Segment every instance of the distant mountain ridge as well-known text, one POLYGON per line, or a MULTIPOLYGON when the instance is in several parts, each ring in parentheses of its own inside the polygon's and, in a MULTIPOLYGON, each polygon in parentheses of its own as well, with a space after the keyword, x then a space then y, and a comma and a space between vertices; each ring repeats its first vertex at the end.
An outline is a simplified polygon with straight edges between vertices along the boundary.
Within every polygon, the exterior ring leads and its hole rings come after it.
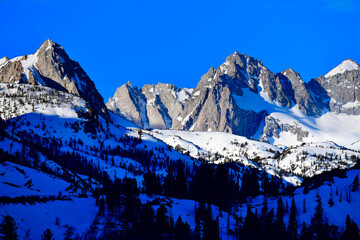
POLYGON ((283 111, 297 107, 306 117, 317 118, 328 112, 339 114, 360 115, 360 105, 359 100, 360 68, 358 64, 348 59, 324 76, 313 79, 307 83, 303 81, 299 73, 292 69, 288 69, 280 73, 273 73, 260 61, 238 52, 227 57, 225 62, 216 69, 212 67, 207 73, 202 76, 196 88, 192 89, 177 89, 174 85, 168 84, 146 85, 139 89, 128 83, 120 87, 106 105, 111 111, 132 121, 144 128, 150 128, 171 129, 193 131, 222 131, 253 138, 264 141, 268 141, 280 131, 290 131, 300 139, 307 136, 302 129, 283 123, 281 119, 274 119, 270 116, 272 112, 283 111), (179 93, 183 97, 179 99, 179 93))

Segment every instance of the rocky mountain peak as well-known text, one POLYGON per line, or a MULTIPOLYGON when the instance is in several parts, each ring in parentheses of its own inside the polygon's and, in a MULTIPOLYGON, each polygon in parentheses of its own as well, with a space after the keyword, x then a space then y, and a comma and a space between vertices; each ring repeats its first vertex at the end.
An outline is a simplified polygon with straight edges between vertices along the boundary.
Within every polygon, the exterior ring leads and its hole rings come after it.
POLYGON ((47 86, 58 90, 67 92, 79 96, 88 101, 93 109, 106 119, 110 120, 110 118, 102 97, 96 88, 94 83, 87 75, 78 62, 72 61, 65 51, 62 46, 48 39, 40 47, 34 54, 26 55, 10 59, 2 58, 0 64, 0 82, 7 83, 7 82, 37 84, 47 86))
POLYGON ((59 48, 63 49, 62 46, 59 45, 50 39, 48 39, 44 41, 41 45, 39 49, 43 49, 44 48, 48 50, 50 49, 59 48))
POLYGON ((329 78, 338 74, 341 74, 347 71, 358 70, 360 70, 360 68, 359 64, 354 61, 350 59, 347 59, 333 69, 325 75, 325 78, 329 78))
POLYGON ((290 68, 280 73, 282 74, 288 78, 293 84, 300 84, 298 83, 304 84, 304 82, 301 77, 300 74, 293 69, 291 68, 290 68))

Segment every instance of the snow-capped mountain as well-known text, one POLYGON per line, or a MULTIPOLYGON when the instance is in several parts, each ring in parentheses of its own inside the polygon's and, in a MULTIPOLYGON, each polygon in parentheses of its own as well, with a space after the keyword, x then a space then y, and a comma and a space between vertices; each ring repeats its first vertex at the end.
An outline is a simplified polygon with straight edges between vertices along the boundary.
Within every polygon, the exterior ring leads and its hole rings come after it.
POLYGON ((40 47, 34 54, 17 57, 10 59, 4 57, 0 59, 0 83, 26 83, 34 85, 38 85, 47 86, 57 90, 64 91, 78 96, 86 100, 94 110, 105 118, 110 119, 101 95, 97 90, 93 82, 82 68, 78 62, 71 60, 63 48, 63 47, 48 39, 40 47))
POLYGON ((334 141, 339 144, 348 146, 359 140, 359 131, 356 123, 360 113, 359 95, 360 71, 359 65, 351 60, 346 60, 327 74, 305 83, 298 72, 291 69, 275 74, 265 67, 262 62, 246 55, 236 52, 227 58, 225 62, 216 69, 212 68, 203 76, 195 89, 178 90, 173 86, 165 91, 161 89, 168 84, 161 84, 150 86, 145 86, 139 90, 129 84, 120 87, 107 104, 108 108, 115 113, 126 117, 144 128, 155 128, 194 131, 216 131, 227 132, 275 144, 293 145, 303 142, 334 141), (178 98, 178 93, 182 93, 186 97, 178 98), (150 88, 151 95, 148 94, 150 88), (126 88, 126 94, 123 93, 126 88))
POLYGON ((329 78, 338 74, 341 74, 345 72, 345 71, 360 70, 360 66, 357 63, 350 59, 346 59, 340 64, 325 75, 325 78, 329 78))
MULTIPOLYGON (((73 230, 85 239, 101 239, 109 230, 134 234, 144 219, 151 219, 147 206, 158 211, 164 205, 169 211, 169 219, 180 217, 188 223, 192 238, 173 238, 178 239, 196 239, 206 231, 205 218, 198 216, 209 210, 210 217, 218 215, 215 229, 226 239, 236 239, 236 228, 242 228, 244 204, 254 202, 256 209, 261 205, 262 195, 276 197, 285 193, 295 193, 297 205, 307 197, 301 193, 311 179, 338 171, 343 178, 344 171, 358 166, 360 145, 360 119, 357 89, 360 69, 347 60, 331 73, 305 83, 292 68, 275 75, 258 60, 237 52, 230 56, 218 69, 212 68, 202 78, 195 89, 178 88, 170 84, 145 85, 140 90, 129 82, 120 87, 105 106, 93 83, 78 63, 72 61, 60 45, 47 39, 34 54, 12 59, 0 58, 0 212, 11 215, 19 223, 19 235, 25 239, 38 239, 46 227, 51 228, 57 240, 73 230), (204 202, 208 204, 207 209, 201 209, 204 202)), ((341 189, 348 191, 350 183, 359 170, 350 170, 348 179, 335 179, 340 192, 335 197, 341 199, 341 189)), ((350 191, 345 201, 326 208, 332 215, 342 208, 350 209, 350 191)), ((299 215, 301 219, 309 224, 311 211, 299 215)), ((331 194, 332 190, 322 185, 320 191, 331 194)), ((104 239, 118 239, 120 235, 106 235, 104 239)), ((311 201, 315 199, 316 190, 310 190, 311 201)), ((340 225, 343 219, 329 220, 340 225)), ((275 208, 275 201, 271 200, 268 205, 275 208)), ((354 200, 360 195, 353 192, 354 200)))

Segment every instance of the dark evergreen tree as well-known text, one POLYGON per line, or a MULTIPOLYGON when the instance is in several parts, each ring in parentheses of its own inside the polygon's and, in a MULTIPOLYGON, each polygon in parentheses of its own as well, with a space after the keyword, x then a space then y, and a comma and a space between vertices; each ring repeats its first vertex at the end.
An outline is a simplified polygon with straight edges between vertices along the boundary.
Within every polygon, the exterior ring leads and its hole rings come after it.
POLYGON ((341 239, 344 240, 359 240, 360 238, 359 233, 359 229, 357 224, 351 219, 349 215, 346 216, 345 229, 341 239))
POLYGON ((67 229, 64 234, 64 240, 73 240, 74 238, 74 227, 70 226, 66 226, 67 228, 67 229))
POLYGON ((151 205, 149 204, 145 204, 143 207, 141 212, 139 218, 138 222, 135 227, 135 231, 138 237, 140 238, 144 238, 148 236, 153 236, 154 234, 154 219, 155 213, 151 205))
POLYGON ((285 207, 284 205, 281 197, 279 197, 277 201, 277 209, 275 219, 275 235, 277 239, 285 239, 286 233, 285 235, 286 229, 284 221, 285 207))
POLYGON ((167 170, 167 175, 164 180, 164 195, 169 196, 175 196, 175 188, 174 190, 175 182, 175 178, 172 172, 172 171, 167 170))
POLYGON ((252 210, 252 207, 249 203, 247 206, 247 213, 245 218, 243 227, 241 231, 240 238, 241 239, 258 239, 260 234, 259 229, 260 226, 259 226, 257 214, 256 209, 255 210, 255 214, 252 210))
POLYGON ((202 217, 201 215, 203 226, 203 240, 219 240, 219 223, 218 219, 213 219, 212 212, 212 208, 210 204, 207 204, 204 211, 202 213, 202 217))
POLYGON ((251 169, 250 172, 244 172, 242 179, 240 191, 240 200, 244 202, 246 201, 246 198, 250 196, 253 197, 257 196, 259 193, 260 188, 259 183, 258 174, 257 176, 258 171, 255 169, 251 169))
POLYGON ((138 198, 139 194, 137 186, 137 181, 134 179, 128 178, 124 178, 123 181, 122 187, 122 191, 124 207, 124 216, 126 220, 131 221, 131 222, 135 220, 138 215, 139 208, 140 204, 140 199, 138 198))
POLYGON ((0 140, 3 140, 5 136, 5 131, 6 125, 4 121, 1 117, 0 115, 0 140))
POLYGON ((144 181, 143 179, 144 190, 148 195, 157 194, 161 194, 161 183, 159 177, 153 172, 148 171, 143 175, 144 181))
POLYGON ((325 240, 329 238, 329 230, 325 223, 324 216, 324 212, 323 205, 321 199, 319 195, 317 195, 317 201, 316 199, 317 204, 315 208, 315 211, 313 216, 311 220, 311 229, 313 236, 314 239, 323 240, 325 240))
POLYGON ((195 175, 192 180, 190 189, 191 195, 194 199, 200 202, 210 202, 213 198, 213 188, 214 184, 213 173, 213 169, 214 167, 209 164, 203 163, 195 170, 195 175))
POLYGON ((50 229, 46 229, 41 236, 41 240, 54 240, 55 238, 54 239, 53 234, 50 229))
POLYGON ((329 228, 329 240, 336 240, 340 239, 339 228, 339 227, 334 225, 330 225, 329 228))
POLYGON ((289 238, 287 239, 293 240, 297 239, 298 219, 297 221, 297 209, 294 198, 293 196, 290 209, 290 213, 288 225, 288 232, 289 238))
POLYGON ((309 228, 305 222, 303 222, 301 231, 299 239, 302 240, 308 240, 313 239, 312 233, 310 228, 309 228))
POLYGON ((157 234, 160 238, 164 238, 167 233, 168 233, 169 227, 169 219, 167 215, 168 212, 166 206, 163 204, 161 204, 156 213, 155 218, 155 230, 157 234))
POLYGON ((224 164, 219 164, 216 169, 214 177, 214 188, 215 204, 219 206, 221 210, 228 210, 232 207, 233 200, 236 195, 236 190, 238 186, 232 179, 232 178, 229 173, 229 168, 224 164))
POLYGON ((328 203, 330 207, 333 207, 334 203, 333 198, 333 196, 330 196, 328 203))
POLYGON ((268 206, 268 201, 267 197, 265 197, 263 198, 262 209, 260 215, 260 219, 265 219, 269 209, 268 206))
POLYGON ((355 177, 353 182, 351 186, 351 189, 353 192, 358 191, 359 187, 359 176, 358 173, 355 177))
POLYGON ((0 236, 2 236, 2 239, 5 240, 14 240, 18 239, 18 236, 17 231, 18 227, 15 220, 9 215, 4 215, 2 221, 0 224, 0 236))
POLYGON ((182 161, 178 161, 177 168, 176 178, 175 183, 174 194, 175 192, 175 197, 179 198, 183 198, 188 195, 187 194, 188 192, 187 183, 184 170, 185 167, 182 161))
POLYGON ((177 240, 190 239, 191 232, 190 225, 188 223, 184 223, 182 220, 180 214, 175 224, 174 235, 175 235, 175 239, 177 240))
POLYGON ((269 212, 268 201, 267 197, 264 197, 263 202, 263 206, 259 216, 260 234, 260 238, 263 239, 269 239, 270 236, 273 236, 274 232, 273 230, 274 226, 274 211, 272 208, 269 212))

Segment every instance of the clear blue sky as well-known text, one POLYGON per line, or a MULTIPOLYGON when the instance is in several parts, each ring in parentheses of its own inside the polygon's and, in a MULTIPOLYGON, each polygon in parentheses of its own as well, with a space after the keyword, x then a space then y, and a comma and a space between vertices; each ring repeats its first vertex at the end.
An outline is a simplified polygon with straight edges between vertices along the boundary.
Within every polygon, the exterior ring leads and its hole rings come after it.
POLYGON ((115 92, 116 88, 130 80, 135 85, 140 86, 161 82, 173 83, 178 87, 195 87, 200 78, 212 66, 217 67, 235 50, 261 60, 272 72, 279 72, 290 67, 299 72, 305 81, 326 73, 345 59, 349 58, 360 63, 360 0, 269 0, 249 1, 235 0, 209 1, 183 0, 179 1, 135 0, 122 1, 42 0, 0 0, 0 55, 11 57, 35 52, 42 42, 49 38, 63 46, 73 60, 78 61, 94 82, 106 101, 115 92))

